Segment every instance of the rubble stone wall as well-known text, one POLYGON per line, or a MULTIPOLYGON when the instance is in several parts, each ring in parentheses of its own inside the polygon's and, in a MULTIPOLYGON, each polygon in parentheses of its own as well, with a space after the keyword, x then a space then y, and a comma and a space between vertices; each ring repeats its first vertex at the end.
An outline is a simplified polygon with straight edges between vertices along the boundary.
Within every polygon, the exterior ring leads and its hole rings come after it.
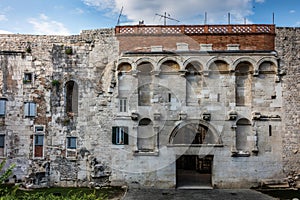
POLYGON ((283 87, 283 125, 284 125, 282 134, 283 144, 283 164, 284 168, 283 170, 286 175, 300 174, 300 145, 300 108, 300 83, 299 79, 300 75, 300 28, 288 28, 280 27, 276 29, 276 50, 280 59, 280 64, 282 68, 286 74, 282 79, 283 87))

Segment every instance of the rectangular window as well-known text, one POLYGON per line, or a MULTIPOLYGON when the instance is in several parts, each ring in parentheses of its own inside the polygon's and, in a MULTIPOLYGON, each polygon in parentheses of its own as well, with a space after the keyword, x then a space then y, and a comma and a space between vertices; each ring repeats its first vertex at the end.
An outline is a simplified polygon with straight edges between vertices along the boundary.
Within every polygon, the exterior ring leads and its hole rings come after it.
POLYGON ((127 145, 128 143, 128 127, 113 127, 112 130, 113 131, 112 134, 112 143, 116 145, 127 145))
POLYGON ((25 84, 30 83, 32 83, 32 73, 24 73, 24 77, 23 81, 25 84))
POLYGON ((43 153, 44 139, 44 135, 35 135, 34 142, 34 157, 41 157, 39 158, 43 157, 43 153))
POLYGON ((27 117, 35 117, 36 115, 36 104, 33 102, 26 102, 24 106, 24 116, 27 117))
POLYGON ((75 137, 67 137, 67 142, 66 140, 67 144, 66 157, 74 159, 76 158, 77 154, 76 150, 77 146, 77 138, 75 137))
POLYGON ((127 112, 127 99, 126 98, 123 98, 119 99, 119 112, 127 112))
POLYGON ((0 156, 4 156, 5 141, 5 135, 0 135, 0 156))
POLYGON ((70 149, 76 149, 77 144, 76 146, 76 139, 78 138, 74 137, 67 137, 67 148, 70 149))
POLYGON ((0 117, 4 117, 6 113, 6 99, 0 99, 0 117))
POLYGON ((269 136, 272 136, 272 127, 273 126, 269 125, 269 136))

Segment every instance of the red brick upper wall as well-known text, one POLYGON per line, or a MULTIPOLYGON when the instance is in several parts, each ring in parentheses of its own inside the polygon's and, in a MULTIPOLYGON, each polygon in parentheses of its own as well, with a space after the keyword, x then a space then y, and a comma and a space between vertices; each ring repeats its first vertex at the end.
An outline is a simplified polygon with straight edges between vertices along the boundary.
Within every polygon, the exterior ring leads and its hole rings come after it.
POLYGON ((115 29, 117 37, 120 43, 120 52, 131 51, 150 51, 150 46, 163 46, 163 50, 172 51, 177 49, 176 43, 187 43, 189 46, 189 50, 193 50, 200 51, 200 44, 212 44, 213 50, 226 50, 228 44, 240 44, 239 50, 269 50, 271 51, 275 49, 275 25, 269 25, 261 24, 259 25, 197 25, 151 26, 142 25, 132 26, 117 26, 115 29))

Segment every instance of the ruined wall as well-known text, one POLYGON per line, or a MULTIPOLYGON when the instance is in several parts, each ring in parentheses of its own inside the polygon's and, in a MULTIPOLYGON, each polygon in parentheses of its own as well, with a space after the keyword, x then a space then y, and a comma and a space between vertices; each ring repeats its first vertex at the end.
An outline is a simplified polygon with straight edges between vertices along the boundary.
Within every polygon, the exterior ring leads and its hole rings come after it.
POLYGON ((8 162, 17 164, 15 171, 16 179, 31 182, 36 185, 51 184, 49 185, 74 186, 78 185, 86 186, 93 181, 92 177, 99 178, 110 172, 110 159, 109 147, 110 141, 111 115, 110 97, 108 90, 113 89, 112 72, 114 68, 114 61, 118 51, 118 45, 112 29, 98 29, 100 30, 83 31, 80 35, 70 36, 44 36, 22 35, 0 35, 1 65, 1 98, 7 99, 6 113, 0 135, 5 135, 5 157, 10 158, 8 162), (26 102, 34 102, 36 106, 36 116, 26 117, 24 111, 26 102), (37 131, 34 129, 38 126, 45 127, 39 134, 44 139, 41 139, 42 149, 37 155, 39 148, 35 147, 37 131), (68 149, 68 138, 76 138, 76 149, 68 149), (71 104, 71 111, 66 108, 67 104, 71 104), (71 81, 73 88, 68 90, 71 81), (29 174, 29 180, 24 179, 29 174))
POLYGON ((287 73, 282 79, 283 85, 283 119, 284 125, 282 134, 283 144, 283 153, 284 173, 287 175, 300 174, 300 151, 299 147, 300 141, 300 115, 299 111, 300 103, 300 84, 299 80, 300 74, 300 28, 282 28, 280 27, 276 29, 276 49, 278 53, 280 60, 280 64, 282 69, 282 73, 287 73))

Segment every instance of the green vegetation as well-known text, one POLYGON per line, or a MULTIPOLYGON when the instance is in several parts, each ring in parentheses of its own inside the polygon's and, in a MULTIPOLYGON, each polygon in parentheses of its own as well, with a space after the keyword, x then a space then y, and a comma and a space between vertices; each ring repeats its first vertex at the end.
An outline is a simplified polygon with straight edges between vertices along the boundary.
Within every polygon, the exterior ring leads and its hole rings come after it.
POLYGON ((52 86, 59 86, 60 82, 57 80, 52 80, 52 86))
POLYGON ((10 165, 5 171, 3 169, 6 163, 6 160, 3 160, 0 164, 0 200, 102 200, 109 199, 123 195, 124 191, 121 187, 104 187, 98 190, 94 189, 86 188, 44 188, 28 190, 22 189, 17 185, 1 184, 6 180, 7 180, 12 173, 15 166, 15 164, 10 165))
POLYGON ((27 47, 26 49, 26 53, 31 53, 32 52, 31 47, 27 47))
POLYGON ((65 54, 70 55, 74 54, 73 53, 72 48, 66 48, 65 50, 65 54))
POLYGON ((12 173, 13 168, 14 170, 15 164, 10 165, 10 167, 6 170, 3 172, 1 172, 3 169, 6 163, 6 162, 5 158, 0 164, 0 184, 2 184, 7 178, 8 180, 8 178, 12 173))
POLYGON ((125 192, 119 187, 110 187, 102 188, 98 190, 87 188, 43 188, 31 190, 24 190, 20 189, 10 186, 6 185, 2 185, 0 193, 0 200, 104 200, 109 199, 120 196, 125 192))

